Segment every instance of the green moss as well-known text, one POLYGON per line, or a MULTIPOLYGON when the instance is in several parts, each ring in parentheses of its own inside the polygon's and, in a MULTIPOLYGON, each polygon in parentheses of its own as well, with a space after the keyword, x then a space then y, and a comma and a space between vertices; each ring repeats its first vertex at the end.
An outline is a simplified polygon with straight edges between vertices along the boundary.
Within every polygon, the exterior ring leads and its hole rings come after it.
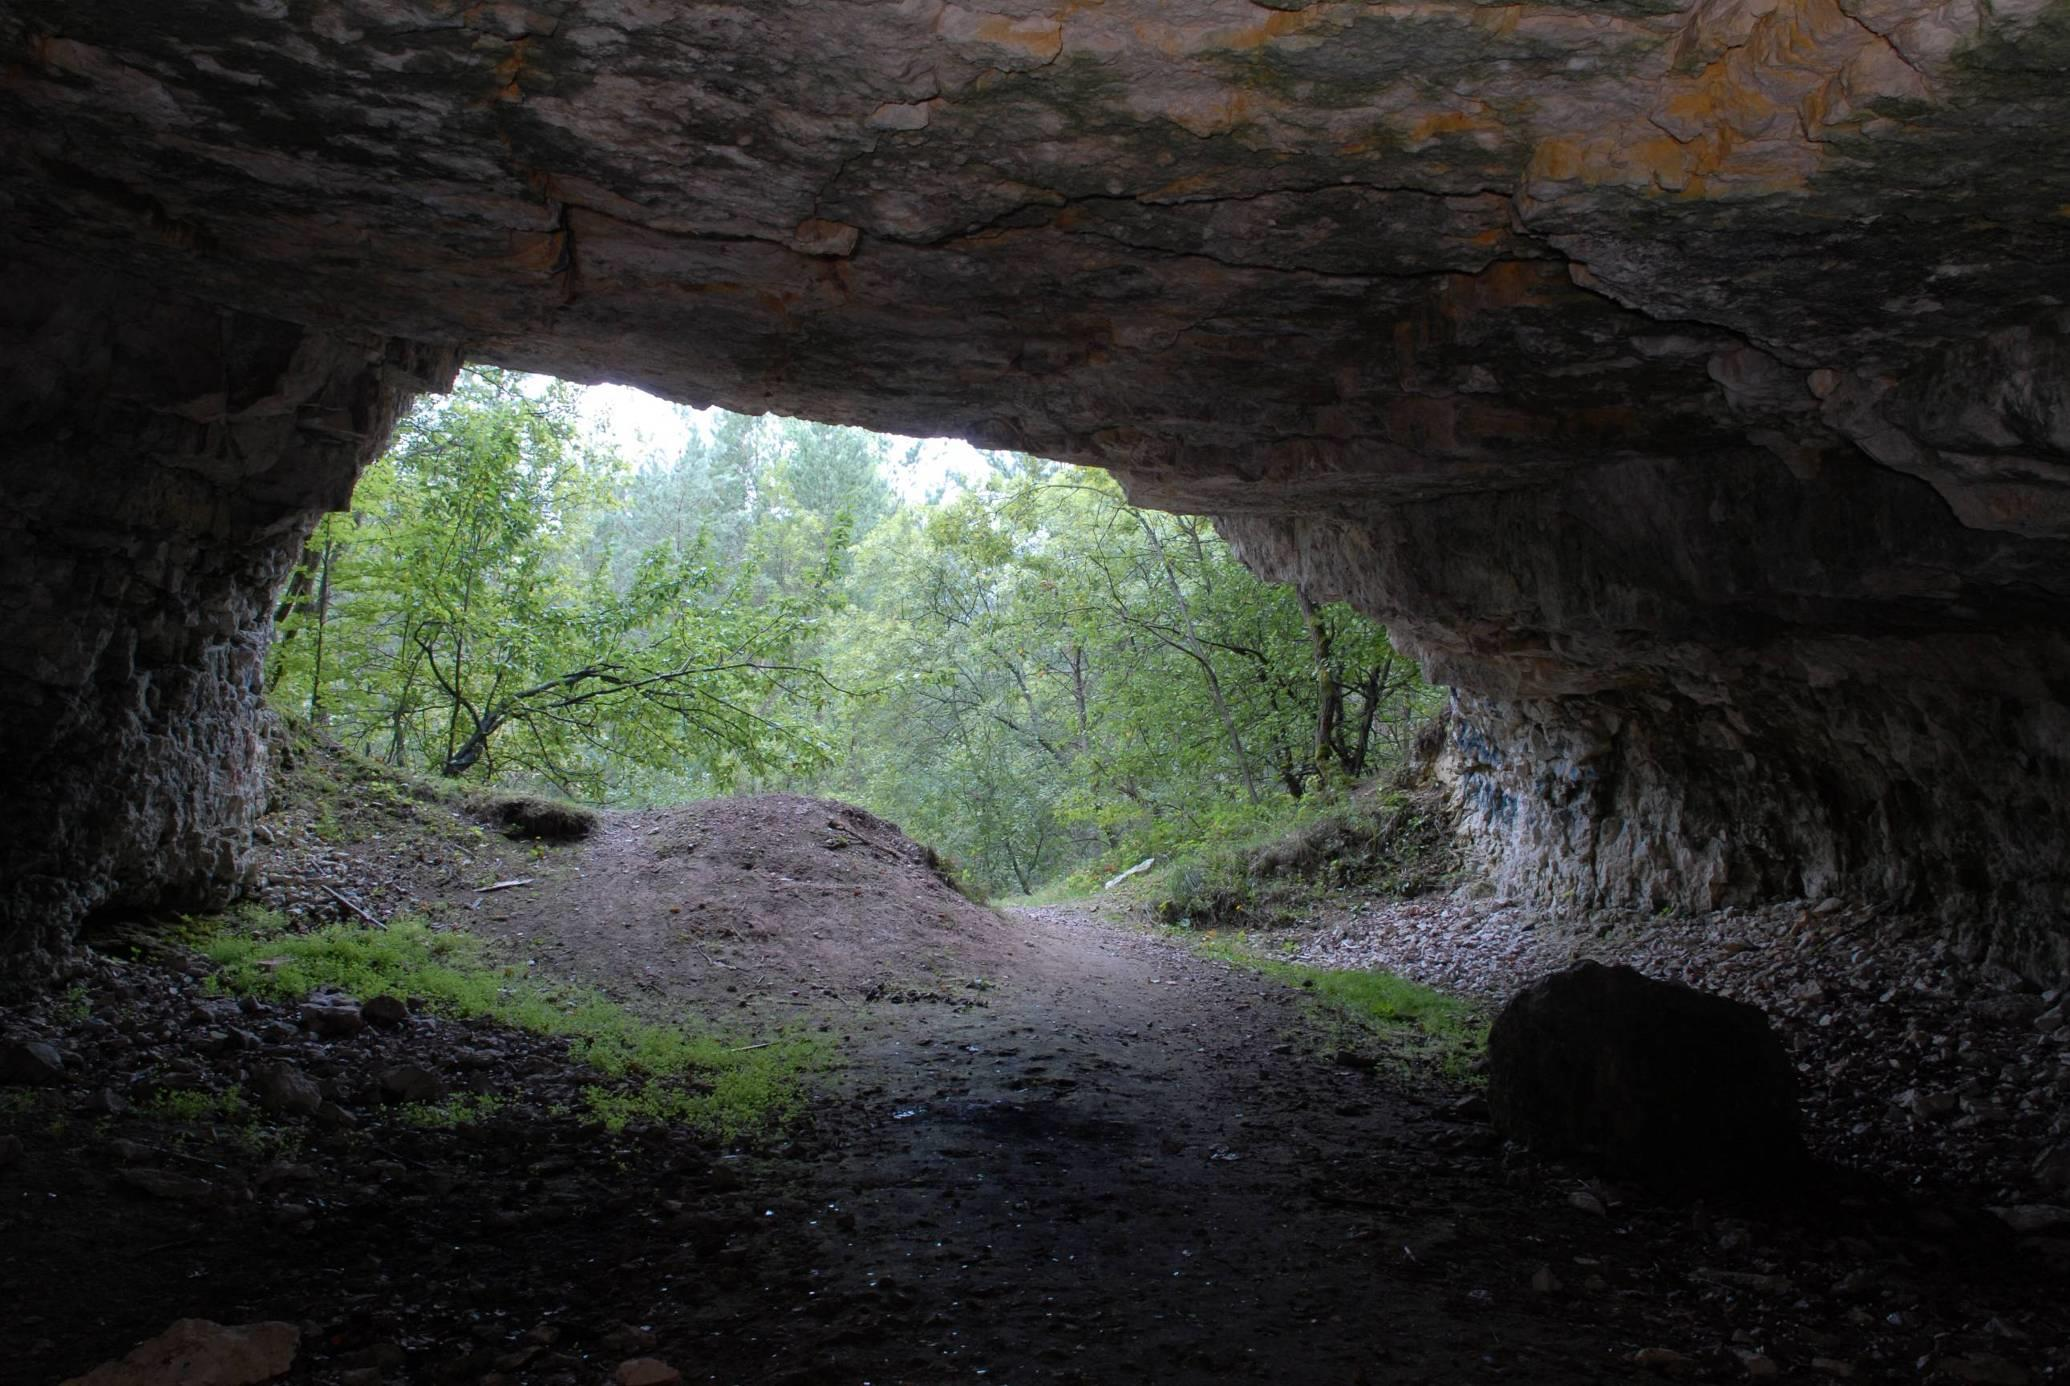
POLYGON ((153 1093, 138 1106, 139 1113, 147 1117, 168 1121, 192 1124, 211 1122, 239 1123, 251 1119, 251 1110, 241 1089, 234 1086, 222 1092, 198 1090, 163 1090, 153 1093))
POLYGON ((1213 934, 1191 936, 1196 948, 1208 956, 1250 969, 1301 991, 1338 1050, 1355 1050, 1377 1044, 1381 1057, 1405 1067, 1428 1061, 1454 1081, 1471 1081, 1470 1068, 1485 1050, 1488 1023, 1471 1003, 1388 973, 1374 970, 1326 969, 1265 957, 1249 945, 1248 938, 1213 934))
POLYGON ((603 1080, 589 1092, 589 1111, 614 1130, 636 1116, 685 1125, 719 1139, 735 1142, 778 1133, 805 1108, 804 1080, 826 1062, 826 1045, 812 1035, 789 1034, 750 1045, 677 1024, 650 1021, 593 989, 548 985, 497 955, 487 942, 466 933, 436 929, 420 919, 399 919, 383 931, 336 923, 308 933, 286 933, 277 915, 248 910, 199 943, 200 950, 219 966, 214 983, 231 991, 291 1000, 330 986, 361 997, 386 993, 414 998, 434 1012, 458 1018, 480 1018, 568 1041, 571 1058, 596 1070, 603 1080))
POLYGON ((436 1103, 408 1103, 398 1110, 398 1117, 404 1124, 426 1129, 452 1129, 475 1123, 499 1110, 504 1104, 503 1098, 490 1094, 458 1094, 436 1103))

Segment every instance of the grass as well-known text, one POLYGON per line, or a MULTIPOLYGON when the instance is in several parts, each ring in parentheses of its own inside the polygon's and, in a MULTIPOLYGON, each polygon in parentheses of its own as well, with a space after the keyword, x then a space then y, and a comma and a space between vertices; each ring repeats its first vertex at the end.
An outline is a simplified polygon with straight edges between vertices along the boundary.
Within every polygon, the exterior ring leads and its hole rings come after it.
POLYGON ((224 921, 197 945, 219 967, 215 984, 236 992, 294 1001, 327 986, 364 998, 384 993, 413 998, 435 1012, 455 1018, 479 1018, 568 1041, 571 1058, 596 1070, 604 1080, 587 1090, 589 1113, 611 1131, 640 1119, 684 1125, 716 1139, 735 1143, 775 1135, 804 1110, 804 1079, 825 1062, 825 1045, 811 1036, 792 1034, 749 1047, 715 1034, 649 1020, 593 989, 547 985, 497 956, 486 941, 464 933, 438 930, 419 919, 398 919, 383 931, 337 923, 304 933, 290 933, 277 915, 248 909, 224 921))
POLYGON ((1385 1055, 1404 1067, 1420 1060, 1433 1061, 1445 1076, 1459 1082, 1471 1081, 1470 1067, 1485 1049, 1488 1024, 1470 1003, 1388 973, 1368 970, 1326 969, 1263 956, 1250 947, 1246 939, 1174 930, 1203 954, 1251 970, 1303 991, 1341 1049, 1356 1049, 1358 1040, 1378 1041, 1385 1055))
POLYGON ((233 1087, 219 1093, 199 1090, 166 1089, 152 1093, 138 1108, 141 1115, 162 1120, 194 1124, 210 1122, 240 1123, 251 1118, 252 1112, 240 1088, 233 1087))
POLYGON ((436 1103, 410 1103, 399 1109, 399 1117, 405 1124, 425 1129, 451 1130, 477 1122, 491 1115, 504 1105, 503 1099, 493 1094, 458 1094, 436 1103))

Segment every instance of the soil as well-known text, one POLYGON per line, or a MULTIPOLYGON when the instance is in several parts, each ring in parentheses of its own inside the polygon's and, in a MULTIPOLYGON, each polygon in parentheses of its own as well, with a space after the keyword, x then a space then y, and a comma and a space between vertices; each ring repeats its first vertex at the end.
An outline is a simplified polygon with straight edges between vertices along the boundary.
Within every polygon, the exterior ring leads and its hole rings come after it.
POLYGON ((749 1037, 789 1025, 826 1033, 837 1058, 807 1119, 782 1143, 740 1152, 654 1125, 610 1135, 565 1114, 578 1073, 559 1042, 425 1016, 327 1039, 298 1024, 296 1007, 209 997, 197 965, 176 955, 82 963, 74 992, 8 1017, 11 1034, 50 1039, 66 1056, 63 1081, 9 1107, 1 1138, 0 1380, 55 1381, 86 1370, 186 1317, 301 1325, 296 1382, 605 1382, 627 1359, 660 1358, 688 1380, 732 1383, 1597 1381, 1627 1378, 2004 1381, 2070 1379, 2064 1239, 2020 1236, 1959 1196, 1830 1169, 1782 1204, 1702 1207, 1612 1186, 1502 1146, 1473 1090, 1382 1047, 1363 1048, 1291 988, 1210 958, 1106 905, 993 910, 957 896, 926 852, 866 813, 784 796, 608 816, 587 842, 519 845, 479 831, 454 808, 405 797, 334 813, 289 806, 273 819, 263 899, 310 916, 387 917, 408 908, 506 941, 516 965, 603 986, 654 1012, 718 1019, 749 1037), (277 1059, 323 1078, 352 1123, 174 1127, 126 1104, 154 1087, 206 1091, 277 1059), (447 1129, 410 1126, 369 1096, 398 1064, 511 1100, 490 1119, 447 1129))

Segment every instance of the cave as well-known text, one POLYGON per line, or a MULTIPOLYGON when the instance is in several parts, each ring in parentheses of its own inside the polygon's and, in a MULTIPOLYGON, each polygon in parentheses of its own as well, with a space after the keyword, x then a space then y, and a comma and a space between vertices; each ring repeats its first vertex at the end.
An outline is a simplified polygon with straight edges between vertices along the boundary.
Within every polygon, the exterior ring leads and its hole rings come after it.
MULTIPOLYGON (((2057 988, 2070 964, 2070 18, 2058 0, 1609 0, 1595 5, 1341 0, 899 0, 830 4, 648 0, 11 0, 0 8, 0 440, 1 762, 0 967, 10 988, 52 977, 86 921, 218 905, 241 889, 270 771, 261 669, 275 598, 318 517, 343 505, 404 407, 470 361, 643 388, 677 401, 933 435, 1109 469, 1139 504, 1209 515, 1255 569, 1377 616, 1455 697, 1435 769, 1487 891, 1547 911, 1694 914, 1788 902, 1861 902, 1936 920, 1947 946, 2057 988)), ((2026 1380, 1960 1357, 1943 1380, 2026 1380)), ((1217 1357, 1169 1379, 1227 1379, 1242 1363, 1217 1357)), ((1431 1256, 1416 1222, 1400 1253, 1431 1256)))
POLYGON ((341 502, 403 403, 469 359, 645 387, 678 400, 943 435, 1110 468, 1139 502, 1212 514, 1254 566, 1380 615, 1458 700, 1446 770, 1473 845, 1498 889, 1543 901, 1684 911, 1787 897, 1875 898, 1940 912, 1976 946, 2035 971, 2069 960, 2070 348, 2066 18, 2060 5, 1746 4, 1398 8, 1363 4, 697 6, 363 0, 81 7, 25 0, 5 10, 5 359, 8 834, 0 926, 19 973, 95 909, 218 897, 233 881, 264 775, 255 669, 271 598, 313 517, 341 502))

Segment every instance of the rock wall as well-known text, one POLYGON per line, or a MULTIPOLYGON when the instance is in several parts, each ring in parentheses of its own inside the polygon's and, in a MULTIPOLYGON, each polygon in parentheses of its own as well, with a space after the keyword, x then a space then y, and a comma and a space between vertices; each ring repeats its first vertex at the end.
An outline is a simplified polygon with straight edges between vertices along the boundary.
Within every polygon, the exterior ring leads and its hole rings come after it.
POLYGON ((580 379, 619 378, 681 399, 969 439, 1112 468, 1140 501, 1219 515, 1258 565, 1381 614, 1461 697, 1459 783, 1491 866, 1509 886, 1568 899, 1693 906, 1776 891, 1898 894, 1986 918, 2009 956, 2061 956, 2070 559, 2070 4, 2063 0, 1268 0, 740 0, 722 5, 640 0, 10 0, 0 18, 1 228, 17 359, 4 460, 27 633, 10 656, 8 736, 37 828, 9 859, 9 899, 125 899, 235 865, 205 800, 250 794, 257 752, 241 738, 260 614, 312 508, 337 496, 401 388, 438 376, 454 352, 580 379), (200 404, 210 361, 254 374, 239 403, 200 404))
POLYGON ((2009 963, 2050 975, 2070 971, 2070 719, 2070 629, 2061 618, 2070 555, 2059 540, 2043 545, 1971 528, 1929 487, 1859 459, 1831 459, 1814 480, 1795 476, 1774 457, 1752 453, 1714 466, 1696 488, 1669 463, 1607 466, 1562 486, 1393 507, 1359 521, 1293 522, 1267 514, 1225 518, 1222 529, 1255 566, 1376 610, 1437 679, 1459 688, 1443 772, 1457 800, 1464 835, 1501 890, 1552 902, 1675 911, 1836 894, 1937 911, 2009 963))
POLYGON ((8 832, 0 836, 0 945, 15 976, 42 970, 81 916, 104 905, 209 905, 235 890, 266 785, 261 663, 272 600, 317 516, 347 499, 362 459, 379 444, 408 393, 449 384, 455 357, 364 334, 321 334, 272 319, 172 299, 156 286, 108 275, 75 279, 20 261, 0 270, 11 289, 0 303, 0 460, 0 609, 9 612, 7 640, 0 644, 0 766, 6 766, 8 832))

